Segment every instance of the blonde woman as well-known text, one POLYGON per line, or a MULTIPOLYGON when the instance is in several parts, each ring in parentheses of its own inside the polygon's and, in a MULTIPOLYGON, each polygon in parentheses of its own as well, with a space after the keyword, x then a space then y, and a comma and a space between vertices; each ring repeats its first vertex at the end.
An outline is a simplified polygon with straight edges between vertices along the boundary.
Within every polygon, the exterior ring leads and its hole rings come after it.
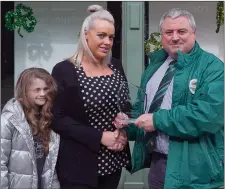
POLYGON ((91 5, 88 9, 91 14, 85 19, 82 26, 77 50, 71 58, 55 65, 53 69, 52 74, 56 81, 59 89, 54 108, 54 115, 52 129, 61 136, 60 148, 57 166, 57 171, 62 189, 78 189, 83 188, 116 189, 118 185, 123 167, 128 168, 130 164, 130 153, 126 138, 123 132, 116 129, 112 122, 119 111, 117 107, 117 92, 122 82, 126 80, 122 66, 120 61, 111 60, 111 50, 115 33, 114 20, 112 15, 101 7, 97 5, 91 5))
POLYGON ((51 112, 52 105, 56 94, 56 84, 54 80, 48 72, 41 68, 30 68, 23 71, 19 77, 16 86, 16 97, 8 101, 2 111, 1 120, 1 189, 40 189, 47 188, 58 189, 60 188, 55 169, 59 146, 59 136, 51 130, 50 125, 53 116, 51 112))

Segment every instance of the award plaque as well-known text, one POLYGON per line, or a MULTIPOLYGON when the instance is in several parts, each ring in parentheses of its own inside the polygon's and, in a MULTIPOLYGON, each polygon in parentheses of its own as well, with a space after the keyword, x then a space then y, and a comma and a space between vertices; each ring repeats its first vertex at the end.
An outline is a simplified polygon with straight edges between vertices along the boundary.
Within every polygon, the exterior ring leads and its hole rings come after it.
POLYGON ((121 121, 127 124, 132 123, 134 123, 139 116, 145 113, 146 106, 147 100, 147 95, 143 89, 129 82, 123 82, 120 87, 117 94, 117 103, 119 111, 124 114, 124 119, 122 120, 121 121))

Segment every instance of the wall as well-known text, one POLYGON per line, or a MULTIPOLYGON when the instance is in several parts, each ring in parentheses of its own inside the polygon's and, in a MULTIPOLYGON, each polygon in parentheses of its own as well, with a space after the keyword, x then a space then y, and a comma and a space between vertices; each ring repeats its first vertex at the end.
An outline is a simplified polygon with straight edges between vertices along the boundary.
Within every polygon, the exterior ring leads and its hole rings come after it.
POLYGON ((159 32, 158 27, 160 20, 161 16, 170 9, 175 8, 183 8, 187 10, 192 13, 195 18, 196 23, 197 27, 197 40, 201 47, 205 50, 210 52, 214 54, 223 61, 224 61, 224 26, 220 27, 220 32, 218 33, 215 32, 216 28, 216 6, 217 2, 193 2, 195 1, 189 2, 181 2, 177 1, 175 2, 149 2, 149 33, 155 32, 159 32))
MULTIPOLYGON (((38 22, 33 33, 22 32, 24 36, 22 39, 15 31, 15 75, 14 80, 16 81, 19 75, 25 68, 33 66, 42 67, 51 72, 53 66, 58 62, 72 55, 76 48, 78 38, 77 35, 81 27, 84 18, 88 15, 87 11, 87 7, 92 4, 99 4, 106 8, 107 6, 107 2, 33 2, 24 2, 22 3, 31 7, 38 22)), ((178 7, 185 8, 193 14, 196 20, 197 28, 197 40, 204 49, 213 53, 224 61, 224 27, 221 27, 220 33, 215 33, 216 25, 216 2, 149 2, 149 33, 158 31, 158 27, 159 21, 163 13, 174 7, 178 7)), ((16 2, 17 4, 21 2, 16 2)))
MULTIPOLYGON (((26 68, 34 66, 38 67, 42 67, 46 69, 50 72, 55 64, 72 55, 76 49, 78 37, 77 35, 80 30, 82 23, 88 14, 87 9, 88 6, 94 4, 98 4, 106 8, 107 6, 107 2, 23 2, 23 4, 31 7, 38 22, 33 33, 28 33, 24 31, 20 32, 25 36, 22 39, 15 31, 15 68, 14 81, 16 81, 20 73, 26 68)), ((15 2, 16 5, 22 2, 15 2)))

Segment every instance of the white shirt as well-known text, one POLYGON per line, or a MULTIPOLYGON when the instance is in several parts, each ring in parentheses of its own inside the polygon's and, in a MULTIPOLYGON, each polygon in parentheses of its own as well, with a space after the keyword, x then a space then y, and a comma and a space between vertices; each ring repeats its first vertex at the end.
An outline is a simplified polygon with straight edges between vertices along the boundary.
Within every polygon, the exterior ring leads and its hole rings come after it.
MULTIPOLYGON (((174 60, 170 57, 169 56, 166 60, 153 75, 148 82, 146 87, 147 99, 147 105, 146 112, 144 113, 148 113, 149 109, 153 99, 164 76, 168 67, 170 62, 174 60)), ((168 136, 163 134, 162 132, 158 131, 158 134, 156 140, 156 147, 155 151, 166 154, 168 154, 168 150, 169 144, 168 142, 169 138, 168 136)), ((164 97, 162 103, 160 107, 160 109, 167 109, 167 110, 171 109, 172 100, 173 84, 173 78, 164 97)))

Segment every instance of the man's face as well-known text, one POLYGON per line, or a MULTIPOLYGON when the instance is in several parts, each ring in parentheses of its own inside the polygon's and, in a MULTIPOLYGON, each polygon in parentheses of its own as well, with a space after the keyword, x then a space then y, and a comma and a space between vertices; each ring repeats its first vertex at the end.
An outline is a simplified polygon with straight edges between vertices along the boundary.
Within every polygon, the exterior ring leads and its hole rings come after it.
POLYGON ((192 28, 189 22, 187 17, 183 16, 181 16, 174 19, 168 17, 163 21, 161 30, 162 36, 162 40, 161 42, 163 47, 168 53, 171 57, 177 57, 177 54, 178 50, 185 54, 190 52, 193 47, 195 43, 196 37, 196 33, 192 28))

